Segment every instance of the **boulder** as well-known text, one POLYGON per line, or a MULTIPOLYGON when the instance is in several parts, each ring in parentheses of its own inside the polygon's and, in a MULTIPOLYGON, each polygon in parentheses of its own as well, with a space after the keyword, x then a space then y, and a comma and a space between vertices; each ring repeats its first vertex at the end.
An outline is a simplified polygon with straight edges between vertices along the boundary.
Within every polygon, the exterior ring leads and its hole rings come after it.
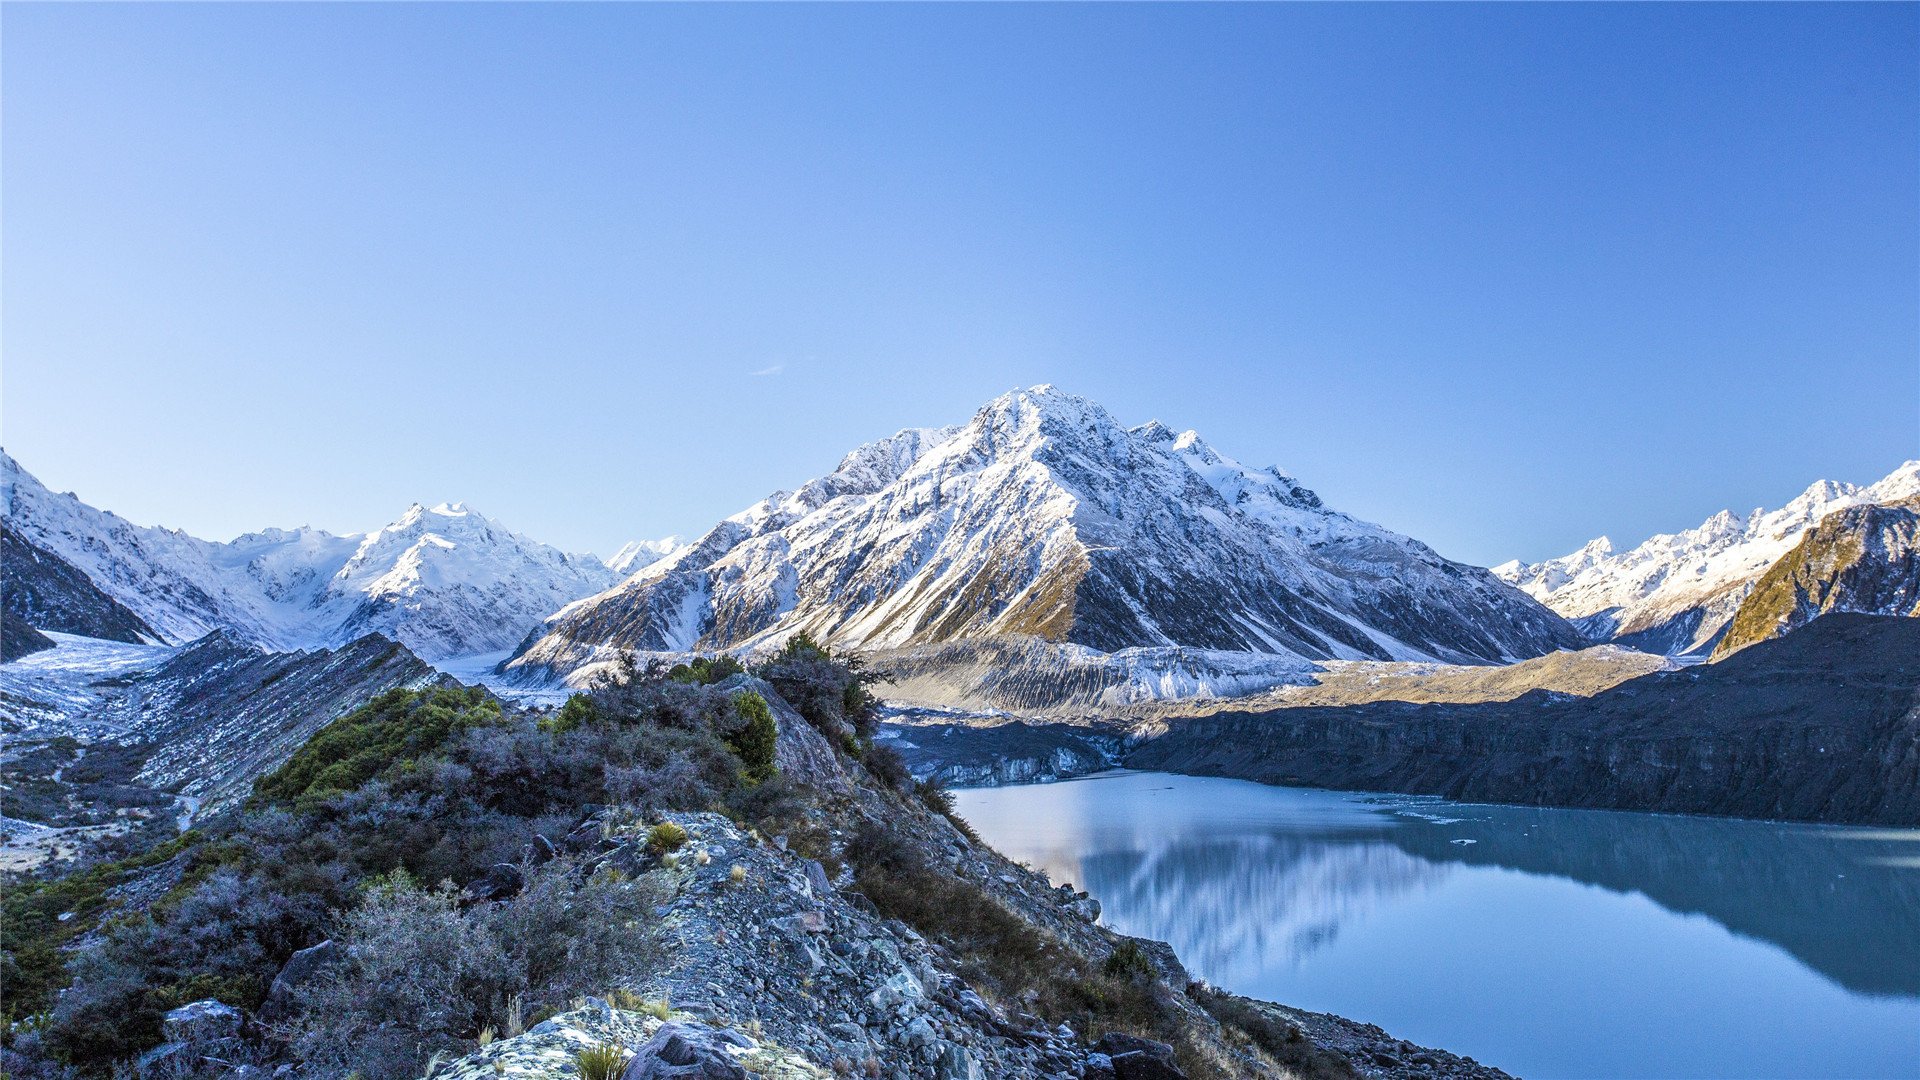
POLYGON ((804 871, 806 879, 814 895, 819 896, 830 892, 831 885, 823 865, 817 860, 809 859, 804 862, 804 871))
POLYGON ((240 1011, 217 1000, 205 999, 181 1006, 166 1013, 163 1020, 163 1031, 168 1042, 201 1045, 235 1039, 240 1036, 244 1018, 240 1011))
POLYGON ((466 885, 461 898, 464 903, 475 903, 509 899, 519 894, 525 886, 524 878, 517 866, 507 863, 500 863, 491 867, 481 875, 466 885))
POLYGON ((1174 1061, 1174 1049, 1168 1044, 1140 1036, 1114 1031, 1102 1035, 1093 1048, 1097 1052, 1116 1057, 1126 1053, 1141 1052, 1168 1062, 1174 1061))
POLYGON ((1116 1080, 1187 1080, 1186 1074, 1171 1062, 1141 1051, 1113 1055, 1111 1063, 1116 1080))
POLYGON ((845 794, 853 789, 845 767, 835 749, 826 737, 796 711, 765 681, 746 674, 737 674, 717 684, 718 689, 732 695, 753 692, 765 699, 776 723, 775 765, 785 777, 800 785, 833 794, 845 794))
POLYGON ((936 1080, 985 1080, 985 1075, 972 1053, 959 1044, 944 1043, 935 1067, 936 1080))
POLYGON ((266 1000, 261 1009, 261 1016, 272 1019, 290 1015, 296 1009, 299 989, 306 985, 325 968, 343 956, 342 948, 331 940, 326 940, 314 946, 294 952, 270 985, 266 1000))
POLYGON ((722 1028, 701 1028, 678 1022, 669 1022, 661 1026, 652 1038, 635 1053, 622 1076, 622 1080, 748 1080, 749 1075, 727 1050, 727 1046, 750 1048, 753 1042, 735 1032, 722 1028))

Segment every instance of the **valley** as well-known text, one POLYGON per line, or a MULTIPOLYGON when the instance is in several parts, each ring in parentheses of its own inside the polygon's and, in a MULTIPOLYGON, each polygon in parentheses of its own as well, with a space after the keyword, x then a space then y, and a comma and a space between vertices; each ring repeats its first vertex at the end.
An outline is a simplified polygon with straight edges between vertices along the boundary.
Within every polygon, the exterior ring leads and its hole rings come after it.
POLYGON ((1548 975, 1486 965, 1473 978, 1488 988, 1561 977, 1592 958, 1548 948, 1555 923, 1611 927, 1622 955, 1664 939, 1694 958, 1666 981, 1745 966, 1775 981, 1736 1011, 1772 1032, 1745 1049, 1796 1062, 1814 1022, 1845 1028, 1864 1072, 1890 1060, 1864 1026, 1906 1012, 1916 993, 1897 973, 1914 942, 1906 834, 1920 824, 1920 649, 1912 511, 1920 464, 1867 486, 1819 483, 1783 510, 1720 518, 1617 555, 1600 541, 1568 559, 1482 570, 1334 509, 1285 470, 1251 468, 1158 421, 1127 427, 1091 401, 1040 385, 993 399, 960 426, 909 429, 852 451, 834 472, 764 499, 693 539, 628 543, 610 559, 562 553, 456 504, 417 506, 370 533, 267 529, 223 544, 133 523, 46 488, 7 456, 0 751, 7 871, 20 886, 6 953, 31 990, 8 1061, 24 1076, 52 1061, 93 1074, 244 1053, 322 1076, 352 1060, 380 1075, 415 1075, 432 1049, 451 1075, 550 1074, 593 1039, 652 1045, 707 1025, 733 1055, 778 1076, 873 1075, 940 1080, 1251 1076, 1422 1078, 1744 1067, 1732 1043, 1658 1035, 1655 983, 1615 979, 1615 1025, 1640 1032, 1648 1055, 1571 1039, 1550 1059, 1489 1020, 1408 1007, 1367 990, 1472 965, 1365 929, 1451 902, 1465 942, 1532 933, 1548 975), (305 955, 351 929, 327 911, 376 913, 367 888, 452 932, 499 943, 511 984, 544 1003, 542 1025, 482 994, 401 1045, 362 1034, 344 970, 296 991, 305 955), (567 930, 630 959, 621 969, 512 967, 563 896, 656 911, 641 938, 620 938, 605 920, 567 930), (1883 942, 1871 955, 1823 941, 1805 910, 1821 880, 1848 881, 1821 895, 1883 942), (1781 950, 1790 962, 1673 924, 1676 912, 1781 950), (182 1008, 238 1018, 210 1036, 182 1008), (1720 843, 1706 872, 1673 854, 1720 843), (1762 904, 1748 862, 1787 893, 1762 904), (1160 813, 1162 789, 1211 793, 1160 813), (1661 913, 1625 911, 1618 894, 1649 896, 1661 913), (113 956, 112 980, 78 975, 113 956))

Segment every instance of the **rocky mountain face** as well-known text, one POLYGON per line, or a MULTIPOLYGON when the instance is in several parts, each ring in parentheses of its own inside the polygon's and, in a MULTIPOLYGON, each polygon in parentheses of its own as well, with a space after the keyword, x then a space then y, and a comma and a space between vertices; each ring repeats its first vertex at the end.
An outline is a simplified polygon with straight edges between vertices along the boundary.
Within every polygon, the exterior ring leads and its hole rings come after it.
POLYGON ((1126 429, 1095 404, 1045 386, 996 398, 960 428, 909 430, 856 450, 830 475, 766 498, 612 590, 562 609, 508 666, 535 679, 573 674, 618 650, 750 649, 798 631, 850 648, 885 649, 1023 636, 1110 653, 1136 648, 1187 648, 1290 658, 1508 660, 1581 643, 1566 623, 1482 570, 1447 561, 1416 541, 1326 508, 1318 497, 1278 469, 1252 470, 1211 449, 1193 433, 1177 434, 1157 423, 1126 429))
POLYGON ((1864 487, 1821 480, 1779 510, 1756 509, 1744 516, 1723 510, 1696 528, 1654 536, 1633 549, 1617 552, 1608 537, 1600 537, 1570 555, 1535 564, 1505 563, 1491 571, 1572 621, 1593 641, 1611 641, 1646 651, 1677 654, 1710 652, 1759 578, 1800 542, 1801 537, 1827 516, 1852 506, 1893 503, 1920 495, 1920 461, 1909 461, 1876 483, 1864 487))
POLYGON ((1829 515, 1802 537, 1801 541, 1762 576, 1736 612, 1713 654, 1716 661, 1759 641, 1777 637, 1832 612, 1852 612, 1896 616, 1920 616, 1920 498, 1903 504, 1855 506, 1829 515))
POLYGON ((4 621, 0 623, 0 663, 8 662, 33 653, 55 647, 55 642, 9 611, 0 616, 4 621))
POLYGON ((1744 649, 1724 661, 1646 675, 1587 698, 1555 698, 1540 691, 1506 702, 1425 705, 1394 703, 1221 712, 1208 717, 1167 721, 1124 756, 1128 767, 1236 777, 1273 783, 1438 795, 1461 800, 1904 826, 1920 825, 1920 620, 1837 613, 1817 619, 1792 634, 1744 649))
MULTIPOLYGON (((10 623, 17 621, 21 629, 59 632, 128 643, 154 642, 159 635, 130 610, 93 584, 92 579, 69 562, 32 544, 12 528, 0 523, 0 603, 10 623)), ((10 646, 7 659, 14 658, 10 646)))
MULTIPOLYGON (((0 452, 0 486, 8 531, 7 592, 34 596, 58 586, 57 599, 17 614, 39 629, 64 629, 35 619, 74 619, 123 641, 126 634, 180 645, 219 629, 266 648, 280 650, 344 645, 369 632, 387 634, 432 660, 509 649, 535 624, 568 602, 606 588, 619 579, 619 571, 591 556, 567 554, 513 532, 460 504, 410 507, 396 522, 368 533, 340 536, 309 528, 265 530, 219 544, 176 531, 138 526, 68 495, 52 494, 10 457, 0 452), (33 556, 15 560, 14 543, 33 556), (126 611, 115 619, 104 614, 114 606, 126 611)), ((632 544, 622 554, 623 565, 642 565, 652 549, 632 544)))
POLYGON ((124 725, 115 742, 136 750, 142 759, 135 782, 194 798, 208 813, 236 803, 250 792, 253 779, 274 769, 325 724, 390 689, 423 686, 444 679, 403 645, 373 633, 336 649, 266 654, 219 631, 181 650, 151 674, 130 682, 115 711, 124 725))
POLYGON ((86 747, 93 781, 186 797, 191 806, 211 813, 247 795, 253 779, 275 767, 329 721, 389 689, 425 685, 444 678, 400 644, 372 633, 337 649, 270 653, 225 632, 217 631, 180 649, 127 649, 108 656, 99 643, 71 638, 0 672, 0 720, 6 731, 6 753, 63 739, 86 747))

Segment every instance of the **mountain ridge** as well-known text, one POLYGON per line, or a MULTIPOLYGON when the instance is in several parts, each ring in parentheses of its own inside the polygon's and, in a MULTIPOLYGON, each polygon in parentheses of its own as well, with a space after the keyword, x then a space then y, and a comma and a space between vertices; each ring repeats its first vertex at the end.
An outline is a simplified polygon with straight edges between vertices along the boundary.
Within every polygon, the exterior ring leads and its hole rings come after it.
MULTIPOLYGON (((144 635, 179 645, 223 629, 262 647, 279 650, 343 646, 371 631, 387 634, 431 660, 512 648, 530 627, 572 599, 599 591, 620 579, 619 571, 591 555, 567 554, 506 528, 461 504, 413 505, 393 522, 367 533, 338 535, 309 527, 260 530, 223 542, 202 540, 179 530, 136 525, 67 493, 55 494, 0 450, 0 494, 9 533, 83 575, 93 588, 128 611, 144 635)), ((652 554, 643 544, 622 549, 628 566, 652 554)))
POLYGON ((1826 480, 1817 481, 1777 511, 1758 508, 1745 515, 1722 509, 1695 528, 1654 536, 1631 549, 1617 552, 1610 538, 1602 535, 1569 555, 1530 564, 1516 560, 1491 568, 1494 573, 1570 620, 1595 643, 1607 641, 1668 654, 1701 654, 1711 651, 1757 580, 1826 516, 1854 505, 1890 503, 1920 495, 1920 460, 1909 460, 1872 485, 1862 486, 1826 480))
POLYGON ((852 451, 834 472, 760 501, 607 592, 576 602, 547 620, 547 633, 508 661, 507 669, 533 679, 560 677, 607 660, 613 651, 755 650, 800 632, 849 648, 894 648, 1025 634, 1109 652, 1135 647, 1200 648, 1317 658, 1497 661, 1581 644, 1570 626, 1485 571, 1443 559, 1419 542, 1324 507, 1319 498, 1280 469, 1254 470, 1157 421, 1126 429, 1095 403, 1044 385, 996 397, 960 427, 907 429, 852 451))

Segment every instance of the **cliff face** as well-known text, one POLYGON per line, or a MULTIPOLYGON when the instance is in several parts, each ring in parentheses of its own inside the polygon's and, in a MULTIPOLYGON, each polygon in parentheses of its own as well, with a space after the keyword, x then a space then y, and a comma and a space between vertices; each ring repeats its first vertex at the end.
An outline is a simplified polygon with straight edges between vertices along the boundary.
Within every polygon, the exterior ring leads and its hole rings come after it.
POLYGON ((1431 794, 1465 800, 1832 822, 1920 825, 1920 621, 1860 615, 1832 615, 1717 664, 1643 676, 1587 699, 1557 700, 1536 692, 1508 702, 1454 705, 1379 704, 1241 712, 1170 722, 1123 759, 1131 767, 1311 786, 1431 794))

